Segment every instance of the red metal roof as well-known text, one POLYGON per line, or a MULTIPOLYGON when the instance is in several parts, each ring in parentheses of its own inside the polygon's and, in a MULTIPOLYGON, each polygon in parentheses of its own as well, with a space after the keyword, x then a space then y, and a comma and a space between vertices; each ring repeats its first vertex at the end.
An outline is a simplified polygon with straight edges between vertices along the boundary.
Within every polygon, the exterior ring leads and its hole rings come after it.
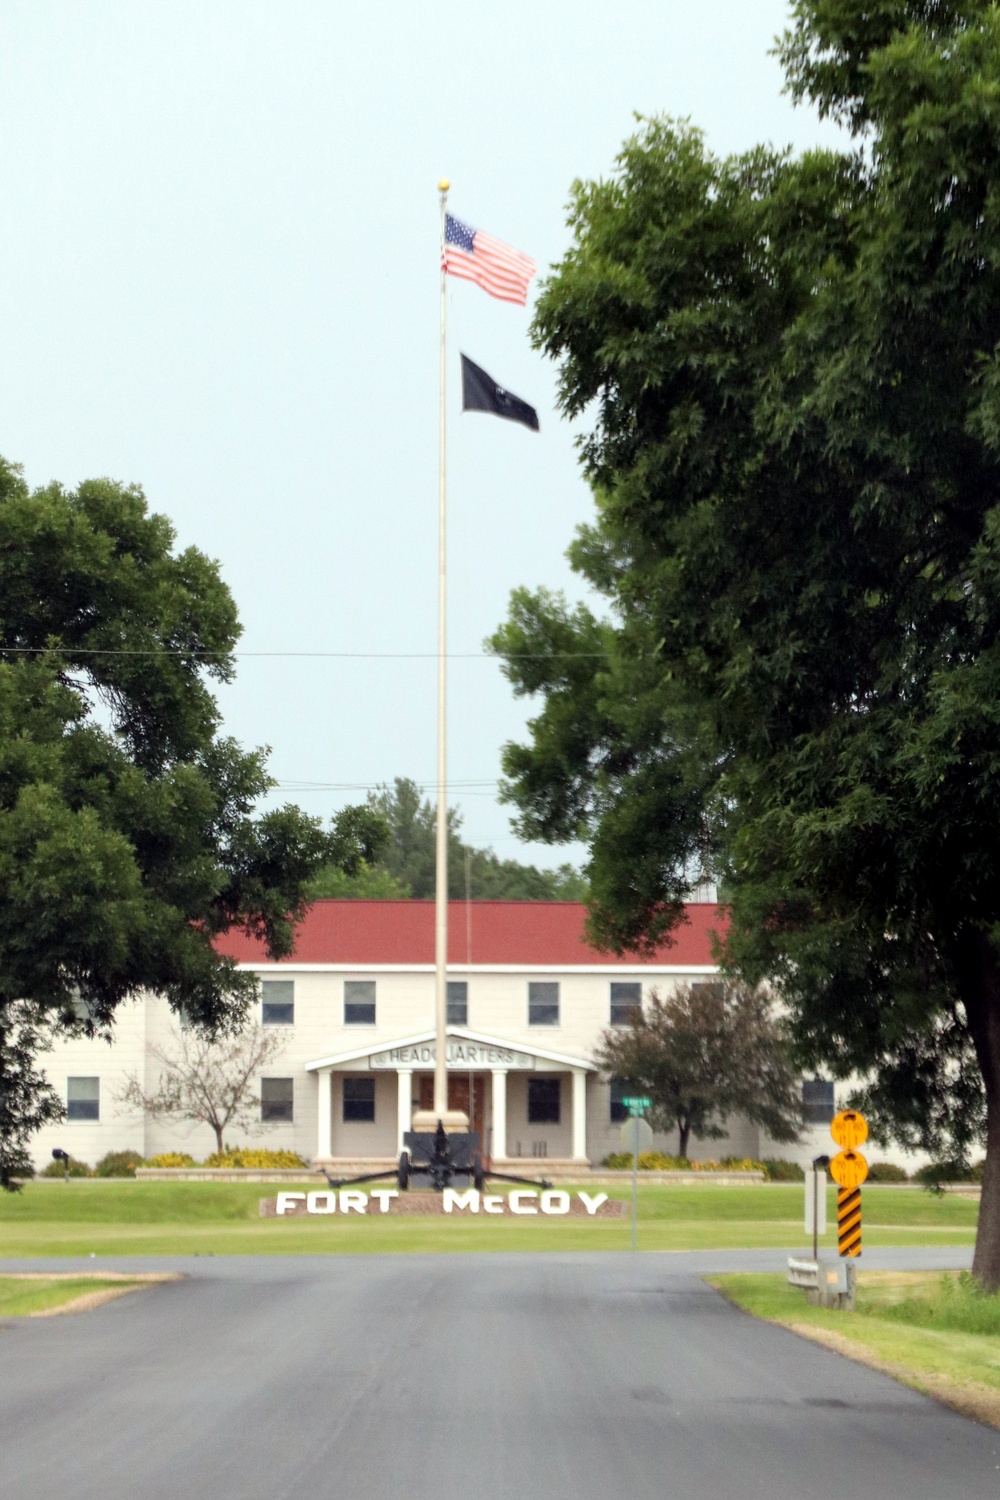
MULTIPOLYGON (((513 901, 449 902, 449 964, 555 966, 713 965, 711 931, 725 929, 725 915, 715 904, 693 904, 686 907, 687 917, 653 959, 621 958, 593 950, 584 940, 585 907, 580 903, 513 901)), ((434 902, 427 900, 350 900, 326 899, 315 902, 297 929, 295 951, 287 963, 344 964, 353 966, 434 964, 434 902)), ((235 931, 218 940, 218 949, 242 963, 269 963, 262 943, 235 931)))

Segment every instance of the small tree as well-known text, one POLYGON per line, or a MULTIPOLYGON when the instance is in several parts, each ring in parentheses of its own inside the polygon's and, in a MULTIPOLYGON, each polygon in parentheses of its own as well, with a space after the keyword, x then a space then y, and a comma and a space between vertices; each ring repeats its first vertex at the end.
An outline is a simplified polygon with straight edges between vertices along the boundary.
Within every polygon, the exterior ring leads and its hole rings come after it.
POLYGON ((654 992, 627 1026, 605 1030, 595 1058, 607 1076, 620 1079, 651 1098, 654 1128, 679 1131, 679 1154, 686 1157, 691 1133, 715 1140, 725 1135, 725 1117, 738 1112, 765 1128, 775 1141, 796 1141, 801 1117, 798 1079, 789 1062, 785 1039, 773 1012, 773 1004, 762 990, 731 982, 681 987, 664 999, 654 992))
POLYGON ((152 1045, 148 1050, 162 1069, 155 1092, 147 1095, 137 1075, 130 1075, 116 1098, 117 1102, 141 1111, 152 1118, 208 1125, 215 1131, 218 1152, 224 1152, 223 1132, 231 1125, 249 1134, 258 1134, 265 1128, 260 1117, 260 1095, 256 1080, 261 1070, 283 1050, 284 1042, 281 1033, 254 1025, 239 1032, 213 1039, 200 1028, 172 1029, 170 1045, 163 1047, 152 1045))

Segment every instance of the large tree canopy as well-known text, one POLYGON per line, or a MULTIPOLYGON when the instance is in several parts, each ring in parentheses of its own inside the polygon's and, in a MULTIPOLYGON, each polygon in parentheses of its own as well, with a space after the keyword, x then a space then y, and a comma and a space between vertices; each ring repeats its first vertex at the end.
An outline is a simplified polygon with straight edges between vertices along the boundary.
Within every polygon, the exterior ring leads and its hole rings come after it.
POLYGON ((291 805, 252 817, 254 805, 272 786, 262 751, 246 752, 219 732, 220 717, 209 684, 231 679, 239 627, 233 601, 213 562, 194 549, 175 553, 169 521, 148 511, 142 492, 100 479, 69 493, 56 485, 30 493, 17 468, 0 461, 0 1185, 26 1169, 26 1138, 58 1105, 30 1063, 30 1054, 51 1027, 109 1035, 117 1005, 144 988, 159 990, 186 1019, 212 1034, 240 1024, 253 993, 253 980, 215 952, 212 939, 234 926, 258 934, 273 956, 287 955, 312 875, 328 860, 350 869, 376 853, 386 835, 384 822, 368 808, 347 808, 330 832, 291 805))
MULTIPOLYGON (((428 899, 434 897, 436 874, 436 808, 412 779, 396 777, 392 787, 383 786, 367 795, 367 809, 385 820, 390 833, 374 862, 349 873, 334 864, 322 870, 309 887, 314 897, 351 897, 373 899, 428 899)), ((513 860, 499 858, 492 849, 470 846, 461 838, 462 816, 457 807, 448 809, 448 886, 450 899, 501 900, 584 900, 588 892, 586 882, 571 865, 565 864, 554 870, 544 870, 513 860)))
POLYGON ((572 546, 573 564, 612 605, 607 621, 543 592, 520 592, 494 644, 518 693, 542 695, 529 746, 508 746, 505 766, 525 834, 590 839, 594 933, 612 948, 641 947, 668 932, 693 881, 707 868, 720 876, 733 910, 726 958, 747 980, 774 979, 793 1012, 801 1061, 866 1075, 876 1122, 906 1141, 960 1154, 987 1129, 987 1163, 975 1269, 990 1286, 1000 1282, 1000 9, 981 0, 799 0, 781 50, 791 91, 845 125, 844 150, 791 155, 763 148, 721 161, 693 128, 660 119, 644 123, 606 181, 576 184, 570 213, 575 242, 543 291, 535 324, 537 342, 560 362, 563 409, 591 423, 581 451, 599 514, 572 546))

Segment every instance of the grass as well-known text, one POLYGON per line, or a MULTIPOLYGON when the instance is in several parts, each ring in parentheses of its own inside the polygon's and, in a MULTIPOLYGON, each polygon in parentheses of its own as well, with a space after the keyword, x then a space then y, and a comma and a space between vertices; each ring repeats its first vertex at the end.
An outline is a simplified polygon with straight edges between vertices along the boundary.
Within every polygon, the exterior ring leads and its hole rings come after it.
POLYGON ((966 1273, 859 1272, 855 1313, 809 1307, 801 1290, 790 1287, 781 1275, 734 1275, 709 1278, 727 1298, 754 1315, 776 1322, 878 1369, 981 1420, 1000 1427, 1000 1296, 984 1296, 966 1273))
MULTIPOLYGON (((75 1180, 28 1183, 21 1194, 0 1196, 0 1257, 127 1255, 430 1252, 613 1250, 629 1248, 629 1219, 613 1220, 402 1217, 375 1215, 278 1220, 258 1218, 258 1199, 274 1196, 278 1189, 268 1184, 75 1180)), ((639 1245, 646 1250, 803 1246, 803 1190, 801 1184, 738 1185, 698 1184, 639 1184, 639 1245)), ((864 1237, 866 1246, 919 1244, 964 1245, 973 1243, 978 1205, 969 1199, 874 1187, 864 1190, 864 1237)), ((628 1186, 600 1189, 627 1200, 628 1186)), ((835 1224, 835 1206, 831 1195, 827 1218, 835 1224)), ((823 1243, 833 1245, 833 1229, 823 1243)))
POLYGON ((96 1276, 31 1276, 7 1275, 0 1277, 0 1317, 40 1315, 62 1309, 67 1311, 73 1303, 102 1301, 110 1291, 115 1295, 136 1289, 146 1283, 138 1279, 117 1279, 110 1286, 107 1278, 96 1276))

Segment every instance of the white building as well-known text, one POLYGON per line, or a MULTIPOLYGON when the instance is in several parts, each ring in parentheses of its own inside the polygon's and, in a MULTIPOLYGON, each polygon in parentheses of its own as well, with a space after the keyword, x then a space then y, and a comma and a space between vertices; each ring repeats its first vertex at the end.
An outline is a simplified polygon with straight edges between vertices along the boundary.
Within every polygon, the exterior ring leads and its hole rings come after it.
MULTIPOLYGON (((622 960, 593 950, 583 938, 585 909, 576 903, 452 902, 449 917, 448 1061, 450 1106, 466 1110, 493 1164, 536 1158, 583 1167, 620 1148, 621 1092, 598 1077, 592 1054, 604 1028, 627 1021, 629 1012, 650 990, 711 981, 716 972, 710 935, 721 916, 714 904, 692 904, 672 943, 648 960, 622 960)), ((373 1170, 396 1159, 414 1108, 432 1107, 434 1059, 434 910, 432 901, 317 901, 299 928, 292 958, 269 962, 259 942, 234 933, 219 945, 246 970, 260 976, 259 1021, 280 1031, 285 1044, 261 1081, 261 1136, 239 1139, 230 1132, 227 1143, 286 1148, 336 1169, 373 1170)), ((131 1148, 146 1156, 184 1150, 201 1160, 216 1148, 209 1128, 168 1125, 126 1112, 117 1099, 128 1074, 138 1075, 152 1093, 160 1068, 148 1049, 168 1044, 175 1019, 164 1001, 152 996, 121 1008, 114 1044, 65 1040, 43 1059, 47 1074, 67 1103, 68 1121, 37 1134, 36 1166, 45 1166, 55 1145, 92 1165, 108 1151, 131 1148)), ((803 1162, 830 1146, 826 1123, 833 1111, 832 1084, 804 1084, 806 1108, 816 1119, 798 1147, 774 1146, 748 1121, 733 1120, 726 1140, 694 1143, 692 1157, 789 1155, 803 1162)), ((674 1153, 677 1133, 656 1139, 657 1148, 674 1153)))

